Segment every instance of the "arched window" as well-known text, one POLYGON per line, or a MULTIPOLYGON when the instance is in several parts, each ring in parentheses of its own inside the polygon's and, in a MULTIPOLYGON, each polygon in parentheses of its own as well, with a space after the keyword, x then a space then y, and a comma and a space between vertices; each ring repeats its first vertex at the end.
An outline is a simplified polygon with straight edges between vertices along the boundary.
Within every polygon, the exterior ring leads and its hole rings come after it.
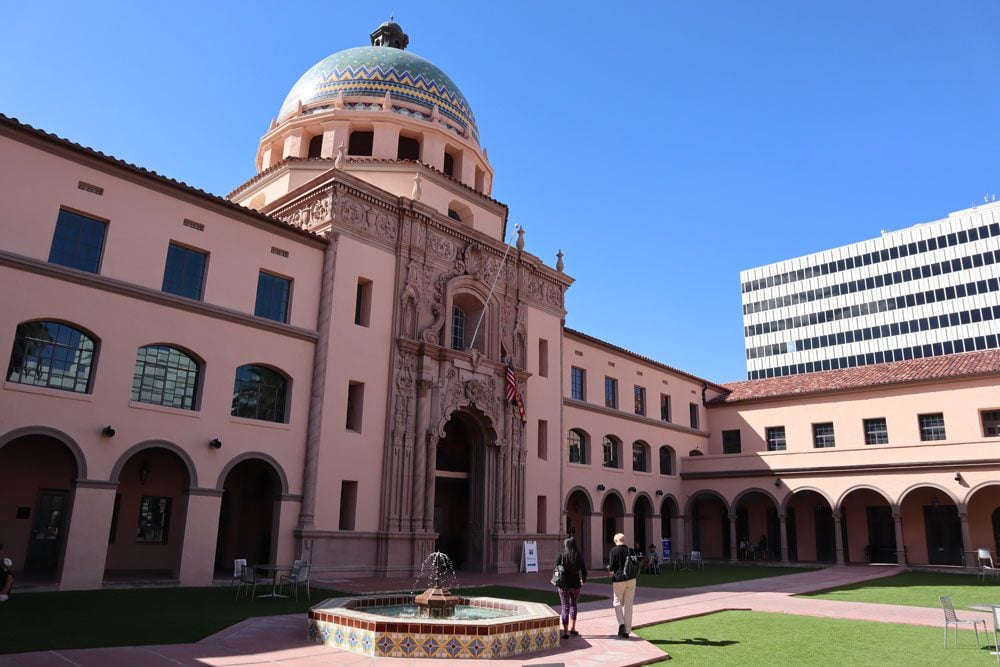
POLYGON ((7 375, 7 381, 83 393, 89 392, 91 372, 96 346, 94 341, 81 331, 69 325, 50 321, 21 322, 17 327, 7 375))
POLYGON ((453 296, 451 348, 457 350, 476 349, 481 353, 486 353, 487 322, 484 317, 484 307, 477 297, 469 293, 458 293, 453 296))
POLYGON ((689 456, 702 456, 703 454, 700 450, 694 449, 696 450, 691 450, 688 455, 689 456))
POLYGON ((317 158, 321 156, 323 141, 323 135, 319 134, 311 138, 308 148, 308 158, 317 158))
POLYGON ((138 349, 132 388, 132 400, 147 403, 183 409, 194 410, 199 380, 199 368, 196 360, 179 349, 163 345, 150 345, 138 349))
POLYGON ((455 160, 453 156, 450 152, 445 152, 444 158, 443 169, 443 173, 448 176, 454 177, 454 172, 455 160))
POLYGON ((670 447, 665 445, 660 447, 659 452, 659 471, 661 475, 673 475, 675 467, 675 455, 674 450, 670 447))
POLYGON ((452 200, 448 205, 448 209, 447 213, 450 218, 471 227, 473 221, 473 212, 471 208, 459 200, 452 200))
POLYGON ((402 135, 400 135, 398 140, 397 153, 397 158, 401 160, 409 160, 418 161, 420 157, 420 143, 418 139, 402 135))
POLYGON ((649 449, 647 445, 641 441, 635 441, 632 446, 633 470, 643 472, 649 472, 649 457, 648 453, 649 449))
POLYGON ((602 444, 603 462, 603 466, 610 468, 622 468, 621 455, 621 443, 614 435, 605 435, 602 444))
POLYGON ((588 437, 586 433, 578 429, 571 429, 568 433, 568 459, 570 463, 586 464, 589 462, 588 449, 588 437))
POLYGON ((466 316, 465 312, 459 305, 453 305, 452 314, 452 328, 451 345, 452 349, 461 350, 465 349, 465 338, 466 316))
POLYGON ((255 365, 243 365, 236 370, 231 415, 244 418, 262 420, 281 423, 285 421, 287 386, 287 380, 279 373, 266 367, 255 365))

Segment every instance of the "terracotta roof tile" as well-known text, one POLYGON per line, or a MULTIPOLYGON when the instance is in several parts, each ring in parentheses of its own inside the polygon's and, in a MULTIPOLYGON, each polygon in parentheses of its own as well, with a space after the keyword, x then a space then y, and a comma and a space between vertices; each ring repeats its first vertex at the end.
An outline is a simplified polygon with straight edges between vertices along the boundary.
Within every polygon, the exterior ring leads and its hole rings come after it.
POLYGON ((711 400, 708 404, 723 404, 773 398, 860 389, 888 385, 943 379, 995 375, 1000 375, 1000 349, 948 355, 852 368, 722 384, 730 393, 711 400))

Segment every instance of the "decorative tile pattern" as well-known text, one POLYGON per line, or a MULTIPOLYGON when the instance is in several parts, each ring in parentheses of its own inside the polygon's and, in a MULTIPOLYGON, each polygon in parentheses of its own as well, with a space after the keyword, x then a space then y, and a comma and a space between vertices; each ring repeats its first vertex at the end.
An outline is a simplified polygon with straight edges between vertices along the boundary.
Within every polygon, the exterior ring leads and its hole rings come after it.
MULTIPOLYGON (((474 139, 478 142, 478 129, 470 106, 454 82, 442 71, 424 58, 400 49, 368 46, 348 49, 329 56, 312 67, 299 79, 286 98, 279 113, 279 118, 294 111, 298 102, 306 105, 333 99, 342 93, 346 97, 371 97, 382 98, 388 91, 393 99, 407 101, 429 109, 437 106, 441 114, 461 126, 469 128, 474 139)), ((376 110, 382 110, 380 105, 371 105, 376 110)))
POLYGON ((559 647, 559 618, 547 605, 515 602, 486 598, 462 599, 460 603, 507 611, 511 614, 502 618, 459 622, 443 619, 397 619, 366 613, 368 607, 412 603, 412 596, 386 596, 377 598, 330 599, 310 609, 307 635, 312 641, 374 657, 409 657, 489 659, 507 657, 559 647))

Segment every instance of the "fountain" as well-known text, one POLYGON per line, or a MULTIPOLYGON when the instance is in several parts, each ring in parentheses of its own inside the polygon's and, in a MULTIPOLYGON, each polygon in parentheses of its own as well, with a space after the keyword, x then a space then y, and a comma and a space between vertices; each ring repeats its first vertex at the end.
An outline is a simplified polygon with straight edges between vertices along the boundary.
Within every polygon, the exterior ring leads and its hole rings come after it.
POLYGON ((456 580, 453 564, 445 554, 436 551, 425 559, 416 583, 425 580, 429 586, 420 594, 388 594, 368 597, 327 599, 309 610, 308 638, 312 641, 374 657, 443 658, 502 658, 559 647, 559 617, 548 605, 482 597, 463 597, 452 594, 447 588, 456 580))

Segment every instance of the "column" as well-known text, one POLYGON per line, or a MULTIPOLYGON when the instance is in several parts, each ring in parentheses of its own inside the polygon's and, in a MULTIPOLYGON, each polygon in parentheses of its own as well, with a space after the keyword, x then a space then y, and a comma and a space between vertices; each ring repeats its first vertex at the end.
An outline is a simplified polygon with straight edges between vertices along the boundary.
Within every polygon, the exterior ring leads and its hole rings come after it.
POLYGON ((429 436, 430 402, 429 398, 430 380, 421 379, 416 382, 416 428, 414 438, 414 454, 411 514, 411 529, 415 531, 428 529, 428 518, 424 511, 426 489, 429 478, 433 484, 433 477, 427 478, 427 451, 429 436))
POLYGON ((304 157, 304 132, 301 128, 291 133, 285 138, 282 153, 282 158, 294 157, 295 158, 304 157))
POLYGON ((198 489, 192 488, 187 491, 187 507, 179 572, 180 586, 211 586, 214 576, 214 558, 217 541, 219 516, 223 491, 215 489, 198 489))
POLYGON ((780 556, 782 564, 789 564, 789 553, 787 537, 787 532, 786 515, 782 513, 778 515, 779 521, 780 552, 780 556))
POLYGON ((843 565, 845 561, 843 550, 843 544, 841 524, 841 514, 838 510, 832 513, 834 525, 836 556, 836 563, 839 565, 843 565))
POLYGON ((892 513, 894 524, 897 549, 897 564, 901 566, 907 565, 906 564, 905 544, 903 534, 901 518, 901 513, 897 510, 892 513))
POLYGON ((588 522, 589 540, 589 551, 587 563, 595 573, 591 577, 596 577, 602 574, 607 556, 604 550, 603 519, 603 513, 597 512, 592 512, 583 519, 588 522))
POLYGON ((738 557, 738 548, 736 524, 736 515, 730 515, 729 520, 730 551, 729 560, 736 563, 738 557))
POLYGON ((398 155, 398 145, 400 133, 399 126, 393 123, 377 122, 372 124, 374 131, 372 156, 378 158, 393 159, 397 159, 398 155))
POLYGON ((321 157, 326 158, 336 158, 341 143, 344 147, 346 155, 349 142, 350 124, 344 121, 323 124, 323 142, 321 150, 321 157))
POLYGON ((108 548, 108 539, 117 488, 117 483, 102 481, 78 480, 72 493, 71 518, 65 532, 65 547, 60 576, 59 590, 75 590, 101 588, 103 579, 108 548))
POLYGON ((969 528, 967 511, 963 508, 960 508, 959 514, 963 544, 963 565, 967 567, 976 565, 978 561, 974 559, 970 565, 967 555, 970 554, 975 555, 975 550, 972 546, 971 534, 969 528))
POLYGON ((683 553, 689 553, 694 549, 693 538, 693 521, 691 521, 687 515, 681 515, 680 517, 683 527, 683 534, 684 538, 683 543, 683 553))

